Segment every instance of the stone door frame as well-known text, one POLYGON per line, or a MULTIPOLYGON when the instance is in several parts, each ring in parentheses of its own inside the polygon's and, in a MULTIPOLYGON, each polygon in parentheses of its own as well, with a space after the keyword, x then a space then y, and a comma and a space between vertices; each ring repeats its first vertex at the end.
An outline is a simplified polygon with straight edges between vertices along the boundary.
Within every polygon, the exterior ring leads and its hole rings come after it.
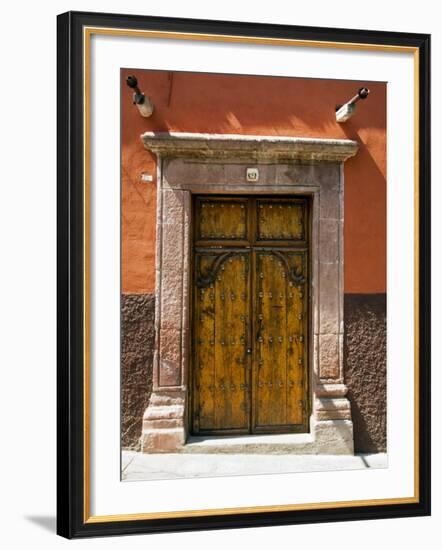
POLYGON ((152 394, 143 418, 143 427, 140 440, 142 452, 190 452, 188 441, 188 411, 190 355, 190 289, 192 230, 192 194, 298 195, 311 196, 311 241, 310 246, 311 268, 310 293, 311 300, 309 365, 311 401, 310 438, 292 438, 292 452, 334 454, 353 454, 353 428, 343 369, 343 215, 344 181, 343 162, 356 154, 358 147, 356 141, 346 140, 257 136, 147 132, 141 136, 144 146, 157 156, 157 228, 155 310, 155 345, 152 394), (259 180, 251 183, 246 180, 247 168, 258 168, 259 180))

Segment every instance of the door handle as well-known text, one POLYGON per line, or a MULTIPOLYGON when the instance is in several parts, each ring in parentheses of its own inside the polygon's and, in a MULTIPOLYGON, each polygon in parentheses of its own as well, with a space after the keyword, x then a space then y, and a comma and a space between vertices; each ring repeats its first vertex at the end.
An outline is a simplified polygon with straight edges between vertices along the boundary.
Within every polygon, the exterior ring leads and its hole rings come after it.
POLYGON ((251 355, 252 353, 252 347, 251 349, 250 347, 246 349, 246 353, 247 355, 251 355))

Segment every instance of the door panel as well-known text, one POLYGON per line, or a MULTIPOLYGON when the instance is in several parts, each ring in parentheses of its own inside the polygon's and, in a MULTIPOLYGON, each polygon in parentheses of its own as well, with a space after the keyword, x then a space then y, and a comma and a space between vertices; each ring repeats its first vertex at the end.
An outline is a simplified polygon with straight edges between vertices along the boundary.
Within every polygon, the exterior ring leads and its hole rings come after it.
POLYGON ((257 200, 257 240, 261 241, 296 240, 305 240, 305 201, 300 202, 296 202, 292 200, 257 200))
POLYGON ((197 231, 197 238, 203 240, 223 240, 227 239, 236 240, 242 240, 247 239, 247 200, 202 200, 197 200, 197 218, 199 221, 197 231))
POLYGON ((305 293, 305 252, 297 252, 267 250, 256 252, 256 277, 257 295, 255 319, 256 326, 255 427, 259 428, 304 424, 305 394, 304 356, 305 330, 304 326, 306 310, 304 297, 305 293))
POLYGON ((217 254, 200 252, 195 255, 197 280, 195 297, 194 320, 196 342, 195 369, 194 381, 197 397, 195 416, 198 432, 224 430, 249 431, 249 371, 247 348, 249 340, 250 276, 250 253, 246 251, 232 251, 217 254))
POLYGON ((193 336, 192 403, 192 429, 194 433, 211 434, 308 431, 308 261, 308 201, 302 198, 196 197, 194 212, 193 336))

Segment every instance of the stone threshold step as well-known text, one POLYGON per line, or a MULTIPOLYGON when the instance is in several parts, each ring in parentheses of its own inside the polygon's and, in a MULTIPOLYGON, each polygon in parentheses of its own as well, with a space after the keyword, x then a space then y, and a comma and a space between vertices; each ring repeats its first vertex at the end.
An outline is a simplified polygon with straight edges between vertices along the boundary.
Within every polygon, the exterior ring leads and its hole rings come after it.
POLYGON ((300 450, 307 451, 311 448, 314 441, 313 435, 306 433, 301 434, 276 434, 225 436, 190 436, 180 452, 189 453, 221 453, 244 452, 260 454, 263 453, 284 454, 300 450))

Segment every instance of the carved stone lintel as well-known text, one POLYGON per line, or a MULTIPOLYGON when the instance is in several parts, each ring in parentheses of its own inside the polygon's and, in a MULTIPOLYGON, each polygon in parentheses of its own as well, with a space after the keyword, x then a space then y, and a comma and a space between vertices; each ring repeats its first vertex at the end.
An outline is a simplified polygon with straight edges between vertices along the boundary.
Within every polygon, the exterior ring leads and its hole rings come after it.
POLYGON ((253 160, 258 162, 275 161, 279 162, 300 160, 314 162, 324 161, 337 162, 342 162, 355 155, 358 149, 358 145, 355 141, 344 139, 302 138, 294 137, 217 134, 182 133, 161 133, 147 132, 141 135, 141 140, 147 149, 163 157, 181 158, 210 160, 217 159, 253 160))

